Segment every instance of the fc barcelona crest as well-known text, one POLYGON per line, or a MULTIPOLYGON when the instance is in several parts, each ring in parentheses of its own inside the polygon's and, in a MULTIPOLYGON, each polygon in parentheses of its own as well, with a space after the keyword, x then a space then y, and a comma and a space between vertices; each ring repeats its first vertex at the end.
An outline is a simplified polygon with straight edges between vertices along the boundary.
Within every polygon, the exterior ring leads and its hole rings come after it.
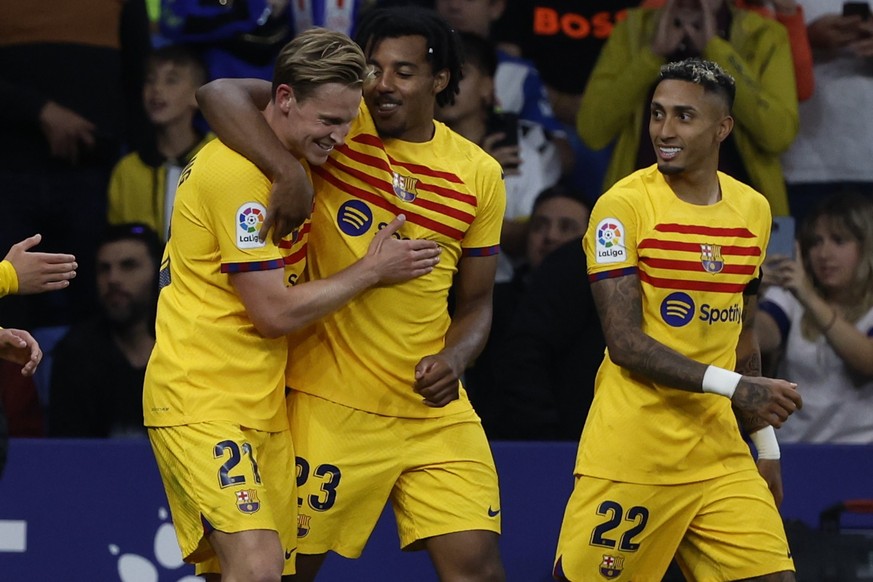
POLYGON ((720 245, 706 244, 701 244, 701 262, 705 271, 713 274, 721 272, 724 266, 724 262, 722 258, 720 245))
POLYGON ((247 489, 235 492, 237 506, 240 511, 247 514, 251 514, 257 512, 261 506, 257 495, 257 491, 253 489, 247 489))
POLYGON ((297 538, 303 538, 308 534, 310 530, 310 523, 311 517, 307 515, 303 514, 299 514, 297 519, 298 523, 297 532, 297 538))
POLYGON ((414 201, 417 195, 416 186, 419 178, 415 178, 401 175, 394 171, 393 176, 393 189, 398 198, 406 202, 414 201))
POLYGON ((601 575, 608 579, 613 579, 618 577, 622 573, 624 559, 623 557, 613 556, 604 554, 603 559, 599 567, 599 571, 601 575))

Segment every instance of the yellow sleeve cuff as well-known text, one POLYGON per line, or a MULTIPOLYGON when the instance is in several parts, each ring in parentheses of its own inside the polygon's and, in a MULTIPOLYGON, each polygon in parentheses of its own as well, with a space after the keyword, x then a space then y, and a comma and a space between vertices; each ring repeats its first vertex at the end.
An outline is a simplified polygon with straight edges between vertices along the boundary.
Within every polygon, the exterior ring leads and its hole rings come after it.
POLYGON ((0 264, 0 297, 10 294, 14 294, 18 292, 19 284, 17 274, 12 264, 8 260, 3 260, 0 264))

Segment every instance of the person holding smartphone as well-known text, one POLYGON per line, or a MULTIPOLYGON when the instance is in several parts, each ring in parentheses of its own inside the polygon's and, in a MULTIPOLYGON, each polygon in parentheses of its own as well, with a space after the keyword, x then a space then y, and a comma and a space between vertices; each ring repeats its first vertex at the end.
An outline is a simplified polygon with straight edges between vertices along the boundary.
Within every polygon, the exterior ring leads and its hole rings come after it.
POLYGON ((873 199, 873 166, 870 161, 873 150, 873 118, 868 114, 873 108, 873 25, 868 2, 845 2, 841 0, 803 0, 810 45, 813 50, 816 90, 812 97, 799 107, 800 122, 798 135, 791 147, 782 157, 791 213, 800 221, 822 199, 822 192, 857 191, 873 199))
POLYGON ((475 34, 461 32, 465 55, 464 75, 460 82, 460 88, 454 104, 437 108, 436 117, 458 133, 477 144, 499 162, 504 172, 506 188, 506 205, 500 241, 501 250, 495 282, 499 284, 511 282, 516 268, 523 259, 527 238, 527 223, 538 195, 558 182, 561 175, 560 159, 557 149, 541 125, 495 109, 494 87, 497 58, 495 46, 489 41, 475 34))
POLYGON ((777 283, 765 291, 754 323, 763 356, 780 356, 777 375, 805 380, 798 388, 805 404, 780 430, 780 440, 786 442, 873 443, 873 425, 869 422, 873 414, 873 202, 858 194, 840 194, 826 198, 807 218, 799 233, 799 255, 795 258, 780 256, 769 263, 770 279, 777 283))

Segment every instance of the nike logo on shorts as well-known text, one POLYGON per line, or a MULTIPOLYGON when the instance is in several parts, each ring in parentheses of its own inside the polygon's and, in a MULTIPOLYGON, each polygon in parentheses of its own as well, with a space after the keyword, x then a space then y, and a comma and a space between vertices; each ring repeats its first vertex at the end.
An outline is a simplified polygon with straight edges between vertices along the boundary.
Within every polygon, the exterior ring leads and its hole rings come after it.
POLYGON ((285 560, 290 560, 296 550, 296 548, 290 550, 286 550, 284 554, 285 558, 285 560))
POLYGON ((489 505, 488 512, 488 516, 491 517, 495 517, 500 513, 501 509, 499 509, 499 508, 495 510, 490 506, 489 505))

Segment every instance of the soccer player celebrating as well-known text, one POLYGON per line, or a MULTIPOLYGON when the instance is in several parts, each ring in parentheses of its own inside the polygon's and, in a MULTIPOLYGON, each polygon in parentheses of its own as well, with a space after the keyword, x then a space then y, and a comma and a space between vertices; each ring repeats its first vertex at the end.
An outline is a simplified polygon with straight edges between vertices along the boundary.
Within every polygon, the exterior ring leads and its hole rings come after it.
POLYGON ((554 572, 559 580, 660 580, 674 555, 690 580, 794 580, 792 560, 777 507, 781 497, 779 451, 774 432, 802 403, 793 383, 760 377, 760 355, 753 331, 755 298, 771 224, 771 213, 764 196, 717 170, 720 145, 734 128, 730 111, 735 93, 734 81, 712 62, 689 60, 663 66, 651 103, 649 131, 659 163, 620 180, 595 205, 584 241, 592 290, 607 344, 607 353, 597 375, 594 398, 582 435, 575 468, 576 482, 564 516, 554 572), (757 446, 758 469, 741 435, 738 419, 757 446))
MULTIPOLYGON (((434 242, 394 238, 404 221, 402 216, 391 221, 351 263, 328 278, 288 287, 284 267, 290 253, 305 242, 305 233, 276 245, 259 237, 271 184, 268 178, 249 161, 216 140, 208 143, 184 169, 173 212, 171 234, 161 266, 156 345, 147 368, 144 390, 145 422, 165 487, 183 557, 218 581, 217 555, 222 581, 279 581, 283 574, 294 574, 296 542, 296 508, 294 452, 285 411, 286 333, 308 325, 374 285, 389 284, 430 272, 438 261, 439 249, 434 242)), ((262 118, 283 149, 315 166, 324 162, 333 148, 342 144, 360 105, 362 85, 368 70, 362 51, 346 36, 322 29, 301 34, 279 53, 270 101, 262 118)))
MULTIPOLYGON (((312 580, 329 550, 350 558, 359 556, 387 500, 393 501, 403 549, 427 549, 441 580, 503 581, 497 541, 500 524, 500 506, 495 466, 485 434, 458 378, 484 345, 491 319, 491 298, 506 194, 498 162, 433 118, 435 104, 450 104, 457 90, 462 65, 458 37, 435 13, 419 9, 395 8, 373 10, 359 26, 358 40, 374 70, 374 79, 363 88, 365 104, 344 146, 336 148, 325 165, 311 170, 316 193, 304 280, 329 276, 360 258, 372 234, 402 212, 408 217, 398 236, 437 241, 442 249, 440 262, 431 273, 406 283, 374 289, 290 339, 288 382, 290 423, 297 453, 300 512, 298 580, 312 580), (454 279, 455 309, 450 318, 446 300, 454 279)), ((265 103, 265 88, 224 79, 200 90, 201 104, 211 125, 222 139, 260 164, 278 159, 278 143, 257 120, 256 103, 265 103)))

